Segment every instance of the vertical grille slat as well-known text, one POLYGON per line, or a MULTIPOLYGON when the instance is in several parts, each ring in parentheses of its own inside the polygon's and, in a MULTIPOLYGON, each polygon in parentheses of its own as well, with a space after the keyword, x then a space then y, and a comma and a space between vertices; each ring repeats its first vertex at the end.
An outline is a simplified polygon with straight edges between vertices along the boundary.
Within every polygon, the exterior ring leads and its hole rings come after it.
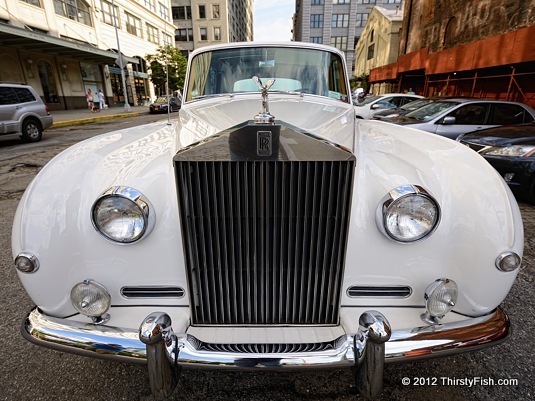
POLYGON ((330 161, 176 161, 178 193, 193 324, 201 325, 330 324, 337 324, 348 226, 352 178, 355 159, 330 161))

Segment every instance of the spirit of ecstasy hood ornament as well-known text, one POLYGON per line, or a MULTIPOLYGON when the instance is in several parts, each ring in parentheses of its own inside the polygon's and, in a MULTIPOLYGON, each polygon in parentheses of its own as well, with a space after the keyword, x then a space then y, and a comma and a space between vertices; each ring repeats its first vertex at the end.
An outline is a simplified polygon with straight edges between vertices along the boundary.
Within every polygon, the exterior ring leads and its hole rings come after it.
POLYGON ((262 98, 262 109, 254 118, 256 124, 274 124, 275 121, 275 117, 269 113, 268 96, 268 91, 271 86, 275 83, 275 79, 270 79, 264 86, 261 80, 257 76, 253 76, 252 79, 258 86, 261 92, 262 98))

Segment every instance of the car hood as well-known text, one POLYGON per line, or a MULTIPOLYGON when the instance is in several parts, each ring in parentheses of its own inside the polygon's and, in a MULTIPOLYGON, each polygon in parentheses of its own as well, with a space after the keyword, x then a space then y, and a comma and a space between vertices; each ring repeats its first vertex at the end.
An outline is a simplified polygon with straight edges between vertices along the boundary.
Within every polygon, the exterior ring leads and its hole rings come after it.
POLYGON ((389 122, 394 123, 400 125, 407 125, 420 124, 425 122, 423 121, 417 120, 413 118, 409 118, 404 116, 405 115, 400 115, 400 116, 390 119, 389 118, 389 122))
POLYGON ((377 112, 374 116, 388 116, 388 115, 396 113, 396 114, 400 114, 402 113, 404 114, 408 111, 406 111, 400 107, 396 107, 398 108, 392 108, 385 110, 377 112))
POLYGON ((530 125, 512 126, 505 126, 464 134, 459 140, 463 142, 467 142, 487 146, 503 147, 513 145, 535 145, 535 125, 531 124, 530 125))
MULTIPOLYGON (((346 147, 352 150, 354 143, 354 111, 351 104, 320 96, 301 96, 289 97, 283 94, 269 94, 269 111, 275 118, 275 122, 284 122, 310 132, 346 147)), ((247 121, 251 121, 260 111, 262 107, 260 94, 254 93, 223 97, 217 97, 190 102, 183 105, 180 111, 180 121, 181 129, 179 140, 180 146, 188 146, 216 133, 247 121)))

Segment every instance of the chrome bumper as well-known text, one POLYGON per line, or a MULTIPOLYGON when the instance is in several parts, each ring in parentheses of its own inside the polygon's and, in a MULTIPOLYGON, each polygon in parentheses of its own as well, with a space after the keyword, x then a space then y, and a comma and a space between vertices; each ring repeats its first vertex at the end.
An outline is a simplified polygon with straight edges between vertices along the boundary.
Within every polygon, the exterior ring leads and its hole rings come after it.
MULTIPOLYGON (((499 343, 508 337, 511 329, 509 319, 500 307, 488 315, 457 322, 384 333, 378 333, 385 327, 375 327, 374 323, 362 318, 359 326, 368 325, 357 333, 347 334, 337 347, 327 351, 278 354, 248 354, 228 352, 210 352, 198 350, 195 345, 196 339, 186 334, 176 334, 172 332, 170 319, 161 313, 152 314, 147 317, 138 331, 88 324, 47 316, 36 307, 29 314, 22 325, 22 335, 28 340, 39 345, 55 349, 94 357, 109 358, 128 362, 145 363, 149 360, 149 371, 159 370, 162 366, 152 366, 166 355, 170 365, 177 367, 245 369, 250 370, 265 369, 314 368, 339 368, 360 366, 366 352, 366 342, 372 343, 369 354, 384 351, 384 362, 394 362, 441 356, 477 349, 499 343)), ((382 360, 379 367, 382 372, 382 360)), ((387 329, 389 325, 385 318, 387 329)))

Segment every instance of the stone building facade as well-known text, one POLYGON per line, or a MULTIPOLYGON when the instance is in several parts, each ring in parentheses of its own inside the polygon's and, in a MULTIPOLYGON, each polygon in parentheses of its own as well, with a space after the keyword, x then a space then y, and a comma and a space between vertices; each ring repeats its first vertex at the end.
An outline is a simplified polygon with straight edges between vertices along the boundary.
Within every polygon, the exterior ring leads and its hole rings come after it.
POLYGON ((450 95, 520 101, 535 106, 535 10, 535 0, 405 0, 404 15, 400 44, 400 53, 397 62, 370 70, 370 81, 374 87, 389 84, 400 92, 412 86, 419 94, 430 96, 437 95, 450 95))
POLYGON ((85 95, 90 88, 94 94, 99 90, 103 91, 110 106, 121 105, 127 101, 131 105, 146 104, 154 95, 154 88, 149 78, 148 66, 144 59, 146 55, 155 53, 158 47, 167 44, 174 45, 170 0, 0 0, 0 81, 24 83, 33 86, 50 110, 75 109, 88 108, 85 95), (123 85, 119 56, 119 47, 121 51, 126 83, 126 92, 123 85))

